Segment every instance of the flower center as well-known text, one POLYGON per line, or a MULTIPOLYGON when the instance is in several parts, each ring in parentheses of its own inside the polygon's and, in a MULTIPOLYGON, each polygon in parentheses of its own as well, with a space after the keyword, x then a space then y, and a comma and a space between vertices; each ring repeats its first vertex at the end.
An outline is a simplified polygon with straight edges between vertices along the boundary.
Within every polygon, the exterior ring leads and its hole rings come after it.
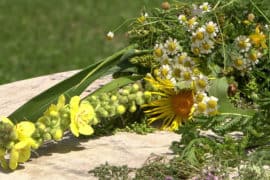
POLYGON ((189 117, 191 110, 192 107, 194 103, 193 94, 191 90, 182 90, 177 94, 172 96, 171 99, 172 109, 175 114, 182 117, 182 118, 187 119, 189 117))
POLYGON ((172 52, 176 50, 176 44, 174 42, 170 42, 168 45, 168 50, 172 52))

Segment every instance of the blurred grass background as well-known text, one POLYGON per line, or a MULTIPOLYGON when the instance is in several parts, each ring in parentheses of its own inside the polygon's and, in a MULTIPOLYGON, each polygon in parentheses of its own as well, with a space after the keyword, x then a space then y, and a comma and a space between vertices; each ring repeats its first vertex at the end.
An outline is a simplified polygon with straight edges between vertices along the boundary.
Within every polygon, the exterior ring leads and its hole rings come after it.
POLYGON ((42 75, 52 73, 82 68, 115 52, 125 46, 127 42, 124 35, 127 26, 116 34, 116 38, 110 42, 105 40, 105 36, 108 31, 114 29, 128 18, 138 17, 144 8, 148 9, 161 6, 162 0, 101 0, 97 1, 91 0, 0 0, 0 84, 42 75))

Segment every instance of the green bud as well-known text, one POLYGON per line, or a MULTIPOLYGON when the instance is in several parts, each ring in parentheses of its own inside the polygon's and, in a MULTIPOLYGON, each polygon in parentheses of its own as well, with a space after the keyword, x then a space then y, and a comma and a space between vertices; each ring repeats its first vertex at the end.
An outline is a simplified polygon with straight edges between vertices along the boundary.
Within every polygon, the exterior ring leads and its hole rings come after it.
POLYGON ((59 115, 60 114, 56 111, 50 111, 50 116, 54 117, 58 117, 59 115))
POLYGON ((132 87, 131 91, 135 93, 136 92, 140 89, 140 86, 136 83, 132 85, 132 87))
POLYGON ((127 89, 122 89, 120 92, 120 94, 125 95, 125 96, 130 94, 130 91, 127 89))
POLYGON ((144 96, 146 99, 150 99, 152 95, 150 91, 146 91, 144 92, 144 96))
POLYGON ((130 94, 129 96, 128 94, 128 98, 130 101, 134 101, 136 98, 136 94, 130 94))
POLYGON ((46 127, 43 123, 39 122, 36 123, 38 124, 36 124, 38 129, 43 130, 44 131, 46 127))
POLYGON ((45 141, 53 139, 52 138, 50 133, 45 133, 44 132, 43 137, 45 141))
POLYGON ((144 98, 140 96, 139 95, 136 99, 136 103, 137 105, 141 105, 145 103, 144 98))
POLYGON ((118 98, 116 97, 118 96, 112 95, 110 99, 111 99, 112 103, 113 102, 117 101, 118 98))
POLYGON ((62 129, 58 128, 58 130, 57 128, 53 134, 53 139, 57 141, 60 141, 62 139, 63 135, 63 133, 62 129))
POLYGON ((127 104, 128 102, 128 98, 125 96, 123 96, 119 98, 119 102, 122 104, 127 104))
POLYGON ((104 110, 106 109, 101 109, 103 110, 99 111, 101 116, 105 118, 107 118, 109 115, 108 111, 104 110))
POLYGON ((121 115, 125 113, 126 109, 124 105, 119 105, 119 107, 118 105, 116 109, 118 114, 121 115))
POLYGON ((129 111, 130 113, 134 113, 137 109, 136 104, 135 106, 135 102, 133 105, 129 107, 129 111))

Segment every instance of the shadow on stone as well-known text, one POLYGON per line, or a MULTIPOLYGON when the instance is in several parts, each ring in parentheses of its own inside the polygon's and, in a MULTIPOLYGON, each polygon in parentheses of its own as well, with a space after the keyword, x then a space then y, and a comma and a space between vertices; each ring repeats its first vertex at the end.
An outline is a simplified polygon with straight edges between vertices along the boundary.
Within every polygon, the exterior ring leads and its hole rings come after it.
POLYGON ((40 148, 32 154, 32 158, 36 158, 40 156, 49 156, 53 154, 54 153, 68 153, 72 151, 79 151, 84 149, 86 148, 82 147, 79 140, 71 135, 72 134, 67 134, 62 140, 58 142, 51 141, 47 143, 40 148))

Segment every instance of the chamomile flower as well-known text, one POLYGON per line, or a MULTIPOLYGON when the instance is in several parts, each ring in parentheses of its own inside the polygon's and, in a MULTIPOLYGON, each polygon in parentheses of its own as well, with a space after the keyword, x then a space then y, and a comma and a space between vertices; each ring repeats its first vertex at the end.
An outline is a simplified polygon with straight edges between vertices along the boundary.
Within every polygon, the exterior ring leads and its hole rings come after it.
POLYGON ((193 30, 197 27, 198 23, 196 20, 198 19, 195 17, 193 17, 187 21, 187 23, 189 31, 193 30))
POLYGON ((191 50, 193 54, 197 56, 201 56, 201 51, 200 44, 196 42, 194 43, 192 43, 191 46, 191 50))
POLYGON ((155 58, 160 59, 166 54, 165 50, 163 46, 163 44, 159 43, 161 44, 156 44, 154 48, 153 54, 155 58))
POLYGON ((208 39, 207 39, 202 42, 201 43, 200 49, 202 54, 207 54, 211 53, 213 48, 214 48, 214 42, 212 40, 208 39))
POLYGON ((145 13, 143 14, 138 18, 137 19, 138 22, 142 24, 145 24, 148 16, 148 13, 145 13))
POLYGON ((196 90, 202 92, 206 90, 207 90, 208 86, 208 80, 207 76, 205 76, 201 74, 200 73, 199 78, 198 76, 195 80, 195 84, 196 90))
POLYGON ((114 33, 111 31, 109 31, 106 36, 107 40, 112 40, 114 37, 114 33))
MULTIPOLYGON (((202 93, 199 101, 197 101, 194 105, 194 110, 195 108, 194 113, 194 114, 198 115, 199 114, 207 115, 207 104, 208 98, 206 94, 205 97, 202 93)), ((197 100, 197 97, 196 98, 197 100)))
POLYGON ((197 92, 195 96, 195 102, 198 103, 202 102, 203 101, 206 96, 207 98, 207 94, 204 92, 197 92))
POLYGON ((183 68, 183 66, 178 64, 174 64, 176 65, 172 66, 172 76, 177 80, 181 78, 181 72, 183 68))
POLYGON ((263 55, 258 51, 256 50, 252 50, 248 52, 245 54, 245 55, 247 59, 248 61, 249 59, 249 62, 253 65, 257 64, 259 62, 259 58, 263 55))
POLYGON ((251 46, 250 39, 246 36, 240 35, 242 36, 238 36, 235 40, 236 44, 236 46, 240 51, 241 52, 245 52, 249 51, 249 50, 251 46))
POLYGON ((204 2, 203 4, 199 6, 199 9, 203 10, 202 11, 202 13, 210 12, 211 8, 211 7, 208 2, 204 2))
POLYGON ((203 27, 201 27, 197 29, 195 33, 194 31, 192 34, 192 40, 197 41, 202 41, 205 37, 205 28, 203 27))
POLYGON ((182 52, 182 53, 177 55, 176 57, 175 55, 175 64, 182 65, 183 65, 186 58, 188 58, 188 56, 186 52, 182 52))
POLYGON ((218 111, 217 112, 218 106, 218 98, 217 98, 213 96, 209 96, 211 97, 207 98, 207 114, 210 115, 216 115, 218 111))
POLYGON ((181 71, 181 77, 184 81, 187 86, 191 86, 193 82, 193 81, 195 78, 191 69, 189 68, 187 68, 183 67, 181 71))
POLYGON ((233 67, 234 67, 238 70, 242 70, 246 69, 248 64, 247 65, 247 61, 243 56, 239 55, 233 58, 233 67))
POLYGON ((216 37, 218 31, 218 27, 217 24, 212 21, 209 22, 204 25, 204 26, 206 34, 207 35, 212 38, 216 37))
POLYGON ((190 68, 194 67, 195 63, 192 59, 191 57, 187 56, 183 61, 184 68, 185 67, 190 68))
POLYGON ((158 75, 160 77, 163 79, 171 79, 172 77, 172 70, 170 66, 166 64, 167 65, 163 65, 159 68, 158 75))
POLYGON ((163 57, 159 59, 162 66, 163 65, 168 65, 172 64, 172 60, 169 56, 165 54, 166 55, 161 56, 163 57))
POLYGON ((180 47, 179 42, 175 39, 169 38, 166 42, 164 46, 168 55, 173 55, 177 54, 177 53, 180 49, 180 47))
POLYGON ((179 19, 180 24, 185 25, 187 22, 187 17, 184 15, 182 14, 178 16, 178 21, 179 19))

